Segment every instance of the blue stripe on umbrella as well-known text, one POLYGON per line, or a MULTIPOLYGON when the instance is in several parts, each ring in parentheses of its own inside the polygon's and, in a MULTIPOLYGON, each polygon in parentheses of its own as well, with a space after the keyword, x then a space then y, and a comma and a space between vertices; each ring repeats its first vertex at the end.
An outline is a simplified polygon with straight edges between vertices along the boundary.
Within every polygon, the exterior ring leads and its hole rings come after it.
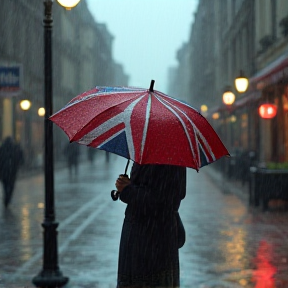
POLYGON ((104 150, 108 152, 114 153, 118 155, 122 156, 128 159, 130 158, 129 153, 127 142, 126 135, 125 131, 124 131, 109 141, 97 148, 104 150))
POLYGON ((205 166, 209 164, 210 164, 207 160, 205 155, 200 145, 199 147, 200 155, 201 167, 205 166))

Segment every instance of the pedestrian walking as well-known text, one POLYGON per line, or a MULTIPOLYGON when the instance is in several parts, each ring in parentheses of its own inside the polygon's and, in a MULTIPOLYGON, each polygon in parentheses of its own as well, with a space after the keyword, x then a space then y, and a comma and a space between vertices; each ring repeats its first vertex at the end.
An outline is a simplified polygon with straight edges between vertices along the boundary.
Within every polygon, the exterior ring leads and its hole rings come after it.
POLYGON ((19 144, 14 142, 12 137, 7 137, 0 148, 0 178, 2 182, 3 188, 3 203, 6 208, 11 201, 18 172, 20 165, 23 165, 24 161, 24 157, 22 149, 19 144))
POLYGON ((64 155, 65 155, 67 159, 67 163, 70 177, 73 175, 71 174, 77 175, 78 173, 78 169, 79 159, 80 149, 78 144, 74 142, 75 143, 68 143, 65 148, 64 151, 64 155))
POLYGON ((127 177, 123 177, 120 175, 115 184, 121 201, 127 204, 121 236, 119 252, 117 288, 128 287, 148 288, 153 287, 172 288, 179 287, 179 256, 178 251, 179 247, 178 240, 177 218, 176 217, 181 201, 186 195, 186 167, 167 165, 141 165, 134 163, 131 172, 131 180, 127 177))
POLYGON ((87 157, 91 165, 93 165, 94 161, 94 158, 97 150, 95 148, 89 147, 88 148, 87 153, 87 157))

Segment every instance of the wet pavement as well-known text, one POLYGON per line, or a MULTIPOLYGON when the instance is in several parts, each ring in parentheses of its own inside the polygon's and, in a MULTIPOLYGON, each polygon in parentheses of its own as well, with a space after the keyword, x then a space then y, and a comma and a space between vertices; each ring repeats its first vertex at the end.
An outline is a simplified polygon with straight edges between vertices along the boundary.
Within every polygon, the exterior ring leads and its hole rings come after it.
MULTIPOLYGON (((181 287, 186 288, 288 288, 288 212, 281 209, 271 209, 263 213, 260 208, 252 208, 248 206, 247 191, 235 182, 227 182, 211 167, 204 167, 199 173, 188 168, 187 195, 181 205, 180 214, 186 229, 187 238, 185 246, 180 249, 181 287)), ((57 169, 55 173, 55 187, 56 219, 60 223, 58 231, 59 266, 64 275, 70 278, 66 288, 115 288, 118 256, 118 248, 125 205, 119 201, 111 201, 110 192, 114 187, 116 177, 125 170, 126 160, 113 155, 109 163, 105 163, 105 154, 100 151, 97 155, 94 164, 86 163, 81 164, 78 175, 69 176, 67 168, 57 169)), ((30 280, 42 270, 42 228, 44 201, 43 175, 32 175, 18 180, 11 206, 6 210, 0 206, 0 288, 23 288, 34 287, 30 280)))

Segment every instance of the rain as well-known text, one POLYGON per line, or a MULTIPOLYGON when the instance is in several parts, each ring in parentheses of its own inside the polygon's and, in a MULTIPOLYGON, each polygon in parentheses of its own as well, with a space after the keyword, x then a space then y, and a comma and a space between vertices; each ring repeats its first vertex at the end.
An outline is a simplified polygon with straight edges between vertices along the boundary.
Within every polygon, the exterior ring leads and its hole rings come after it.
POLYGON ((1 0, 0 53, 0 288, 64 287, 71 288, 151 287, 176 288, 288 288, 288 133, 288 4, 286 0, 165 0, 143 1, 93 0, 67 1, 75 7, 63 7, 64 0, 1 0), (235 80, 240 78, 245 87, 238 87, 235 80), (180 216, 184 229, 180 225, 176 215, 180 216))

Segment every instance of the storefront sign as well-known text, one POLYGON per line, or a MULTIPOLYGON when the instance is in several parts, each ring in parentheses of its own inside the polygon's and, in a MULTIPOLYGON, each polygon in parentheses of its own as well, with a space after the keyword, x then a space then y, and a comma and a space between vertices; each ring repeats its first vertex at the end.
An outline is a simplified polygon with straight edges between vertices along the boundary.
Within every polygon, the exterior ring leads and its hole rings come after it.
POLYGON ((5 97, 18 96, 21 90, 22 66, 20 65, 12 65, 10 66, 0 66, 0 96, 5 97))

